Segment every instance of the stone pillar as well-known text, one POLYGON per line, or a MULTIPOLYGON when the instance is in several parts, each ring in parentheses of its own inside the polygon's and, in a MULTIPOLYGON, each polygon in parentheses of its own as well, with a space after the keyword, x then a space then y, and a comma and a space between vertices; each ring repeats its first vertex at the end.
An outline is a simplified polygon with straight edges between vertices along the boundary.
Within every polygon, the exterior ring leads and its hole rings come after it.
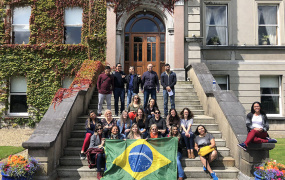
POLYGON ((110 67, 115 66, 116 62, 116 15, 113 8, 107 5, 107 33, 106 31, 107 39, 106 56, 106 61, 112 66, 110 67))
POLYGON ((196 1, 190 0, 188 2, 188 36, 186 39, 186 40, 188 43, 188 50, 187 48, 188 54, 188 66, 193 63, 200 63, 201 61, 201 52, 200 47, 202 46, 202 42, 203 38, 201 36, 202 32, 201 31, 201 15, 200 4, 200 0, 194 0, 196 1))
POLYGON ((178 82, 179 81, 185 81, 184 54, 184 15, 185 17, 184 10, 184 0, 179 0, 181 1, 176 2, 174 8, 174 60, 172 61, 176 62, 174 64, 173 71, 176 73, 178 82))

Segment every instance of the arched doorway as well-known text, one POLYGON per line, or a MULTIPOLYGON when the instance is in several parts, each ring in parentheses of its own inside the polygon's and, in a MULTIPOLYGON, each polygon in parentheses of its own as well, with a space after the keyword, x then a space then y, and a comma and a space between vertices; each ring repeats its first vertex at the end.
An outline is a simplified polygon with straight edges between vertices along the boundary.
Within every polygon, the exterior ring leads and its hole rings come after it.
POLYGON ((165 26, 162 20, 156 14, 148 12, 147 13, 143 12, 140 12, 133 15, 127 22, 125 28, 125 63, 124 67, 125 73, 129 74, 128 73, 129 66, 135 66, 137 74, 142 75, 147 69, 147 64, 152 63, 154 67, 154 71, 156 71, 159 77, 163 69, 162 69, 165 63, 165 26))

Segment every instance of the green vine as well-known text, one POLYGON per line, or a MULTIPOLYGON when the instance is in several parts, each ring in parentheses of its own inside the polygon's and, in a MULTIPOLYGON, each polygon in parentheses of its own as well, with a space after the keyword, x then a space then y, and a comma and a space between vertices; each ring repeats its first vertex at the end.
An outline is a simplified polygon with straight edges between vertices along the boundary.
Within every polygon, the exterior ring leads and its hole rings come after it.
POLYGON ((14 0, 6 0, 0 4, 0 63, 1 67, 0 72, 0 103, 5 106, 0 110, 0 121, 8 118, 9 120, 14 119, 14 122, 20 124, 21 121, 30 126, 34 126, 36 122, 39 122, 49 107, 52 100, 55 94, 61 86, 62 79, 66 76, 74 76, 81 67, 83 61, 87 59, 94 60, 105 61, 106 32, 106 0, 14 0), (9 79, 14 76, 25 76, 27 79, 27 100, 29 117, 25 120, 17 118, 6 117, 9 106, 8 100, 9 94, 9 79), (23 5, 31 5, 32 10, 30 21, 30 35, 29 44, 25 45, 21 45, 11 44, 11 33, 12 29, 11 20, 11 8, 23 5), (64 9, 67 7, 83 7, 83 24, 81 38, 81 44, 73 45, 62 44, 64 37, 64 9))

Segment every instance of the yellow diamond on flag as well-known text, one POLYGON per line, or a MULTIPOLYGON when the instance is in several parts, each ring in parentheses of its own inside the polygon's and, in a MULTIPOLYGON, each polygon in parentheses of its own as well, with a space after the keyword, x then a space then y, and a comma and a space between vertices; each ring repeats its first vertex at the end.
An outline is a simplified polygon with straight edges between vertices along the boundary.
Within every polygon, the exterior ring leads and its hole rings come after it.
POLYGON ((114 164, 120 167, 130 174, 134 179, 139 180, 150 174, 155 171, 168 164, 172 162, 171 161, 161 154, 155 149, 144 139, 139 139, 133 143, 125 149, 125 151, 114 160, 113 163, 114 164))

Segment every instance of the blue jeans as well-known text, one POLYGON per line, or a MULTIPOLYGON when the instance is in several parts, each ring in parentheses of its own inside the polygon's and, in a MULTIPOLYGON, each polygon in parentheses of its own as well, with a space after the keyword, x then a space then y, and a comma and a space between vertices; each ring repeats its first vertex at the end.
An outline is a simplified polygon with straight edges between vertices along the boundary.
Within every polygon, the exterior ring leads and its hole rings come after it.
POLYGON ((128 90, 127 93, 127 109, 128 107, 131 102, 133 96, 137 94, 132 91, 134 90, 128 90))
POLYGON ((190 138, 186 137, 184 132, 181 134, 183 138, 186 145, 187 150, 192 149, 194 149, 194 134, 190 132, 190 138))
POLYGON ((104 169, 105 167, 105 160, 106 162, 105 158, 105 154, 103 153, 99 153, 97 156, 97 163, 96 161, 97 171, 99 172, 104 171, 103 169, 102 171, 102 167, 104 169))
POLYGON ((114 97, 115 103, 114 101, 115 107, 115 114, 118 115, 118 104, 119 98, 120 96, 121 106, 120 112, 122 112, 125 108, 125 92, 124 88, 114 88, 114 97))
POLYGON ((149 97, 150 93, 151 94, 151 98, 156 100, 156 89, 144 89, 144 110, 146 108, 148 103, 149 97))
POLYGON ((173 90, 173 95, 171 96, 169 96, 167 90, 163 90, 164 107, 164 115, 167 116, 168 114, 168 97, 170 98, 171 108, 173 108, 174 110, 175 106, 175 91, 173 88, 172 92, 173 90))
POLYGON ((182 155, 180 152, 177 152, 177 161, 178 175, 179 179, 181 176, 183 179, 184 175, 184 171, 182 167, 181 161, 182 155))

